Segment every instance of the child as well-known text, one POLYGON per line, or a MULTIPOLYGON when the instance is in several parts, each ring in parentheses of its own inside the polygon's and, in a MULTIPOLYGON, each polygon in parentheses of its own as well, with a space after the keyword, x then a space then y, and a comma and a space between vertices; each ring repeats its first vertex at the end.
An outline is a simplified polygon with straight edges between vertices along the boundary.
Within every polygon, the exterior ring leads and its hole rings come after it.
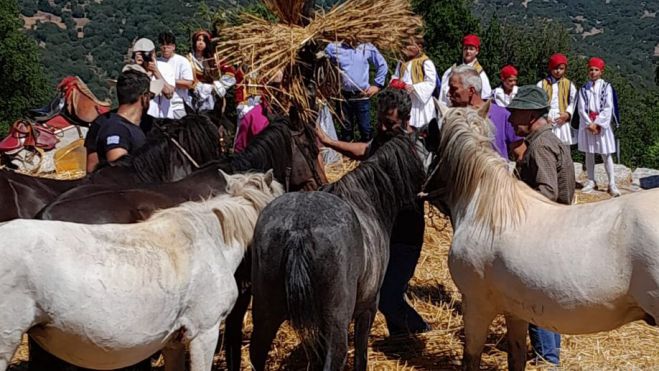
POLYGON ((580 89, 578 99, 578 112, 580 116, 580 123, 578 135, 578 150, 585 153, 588 179, 581 191, 590 192, 595 188, 594 173, 595 162, 594 158, 595 152, 601 155, 609 180, 608 193, 613 197, 620 197, 620 192, 615 183, 614 167, 612 154, 616 152, 616 142, 611 124, 614 113, 613 106, 613 90, 610 84, 601 78, 605 67, 605 61, 599 58, 591 58, 588 63, 589 81, 580 89))
POLYGON ((497 105, 501 107, 507 107, 516 94, 518 89, 517 85, 518 71, 513 65, 507 65, 502 68, 500 72, 501 86, 494 89, 492 97, 497 105))
POLYGON ((559 52, 550 57, 548 66, 549 70, 549 76, 537 83, 537 86, 543 89, 547 94, 550 107, 548 118, 549 123, 553 126, 552 130, 563 143, 569 145, 575 144, 578 141, 573 137, 571 127, 569 123, 575 110, 576 96, 577 92, 575 87, 570 80, 565 77, 568 63, 567 57, 559 52))

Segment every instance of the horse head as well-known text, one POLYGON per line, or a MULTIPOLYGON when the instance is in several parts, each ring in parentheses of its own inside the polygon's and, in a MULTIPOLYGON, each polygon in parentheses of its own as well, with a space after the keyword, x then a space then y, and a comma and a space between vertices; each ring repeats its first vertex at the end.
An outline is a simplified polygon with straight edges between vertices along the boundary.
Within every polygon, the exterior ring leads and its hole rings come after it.
POLYGON ((320 151, 317 145, 317 141, 312 125, 304 120, 295 107, 292 107, 289 113, 292 141, 292 147, 293 163, 291 177, 291 184, 299 185, 298 190, 310 191, 315 190, 322 185, 327 184, 328 182, 325 172, 318 159, 320 151))

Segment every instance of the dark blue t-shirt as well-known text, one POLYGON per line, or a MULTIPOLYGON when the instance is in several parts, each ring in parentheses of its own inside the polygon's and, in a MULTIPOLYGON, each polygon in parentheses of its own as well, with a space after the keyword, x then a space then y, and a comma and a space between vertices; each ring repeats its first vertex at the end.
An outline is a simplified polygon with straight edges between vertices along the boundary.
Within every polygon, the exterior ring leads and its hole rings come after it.
MULTIPOLYGON (((146 139, 144 132, 138 126, 133 124, 118 114, 112 112, 99 117, 95 120, 94 125, 98 128, 98 133, 96 137, 96 150, 100 162, 107 162, 106 153, 110 150, 117 148, 124 148, 130 155, 145 143, 146 139)), ((91 145, 86 148, 90 149, 91 145)))

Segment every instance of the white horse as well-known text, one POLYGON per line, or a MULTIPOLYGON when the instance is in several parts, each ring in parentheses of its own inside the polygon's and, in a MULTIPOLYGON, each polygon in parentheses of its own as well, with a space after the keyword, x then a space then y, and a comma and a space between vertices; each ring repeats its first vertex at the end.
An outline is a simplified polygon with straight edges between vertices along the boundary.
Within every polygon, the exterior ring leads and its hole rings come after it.
POLYGON ((566 334, 583 334, 610 330, 632 321, 641 320, 656 326, 659 318, 659 190, 642 192, 596 203, 565 206, 550 201, 511 175, 505 162, 492 148, 493 127, 485 118, 489 105, 479 112, 469 109, 440 109, 444 118, 435 169, 425 187, 429 201, 450 214, 454 232, 449 258, 449 268, 453 279, 463 296, 463 312, 465 328, 463 367, 470 370, 479 370, 481 354, 490 324, 497 314, 505 314, 509 346, 508 369, 524 370, 526 362, 526 335, 529 322, 550 330, 566 334))
POLYGON ((227 194, 201 202, 189 202, 177 207, 160 211, 143 223, 125 225, 87 225, 56 221, 18 220, 0 224, 0 234, 3 245, 0 249, 0 370, 5 370, 24 333, 29 332, 39 345, 55 355, 75 365, 96 369, 115 369, 134 364, 162 348, 167 370, 184 370, 185 346, 189 346, 192 371, 210 371, 221 323, 234 305, 238 292, 233 274, 238 266, 251 239, 258 214, 273 198, 283 193, 282 186, 273 180, 272 171, 266 174, 227 175, 227 194))

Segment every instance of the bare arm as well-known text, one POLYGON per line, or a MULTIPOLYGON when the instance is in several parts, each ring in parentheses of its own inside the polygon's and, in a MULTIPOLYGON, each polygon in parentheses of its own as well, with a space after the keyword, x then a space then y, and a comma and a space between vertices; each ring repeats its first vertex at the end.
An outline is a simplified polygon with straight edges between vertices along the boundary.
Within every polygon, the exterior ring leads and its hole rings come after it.
POLYGON ((320 142, 325 146, 335 150, 344 155, 352 159, 357 160, 362 160, 366 158, 368 147, 368 143, 354 142, 346 142, 330 139, 317 123, 316 128, 316 134, 320 142))
POLYGON ((175 82, 176 88, 188 89, 192 89, 193 85, 194 85, 194 81, 190 80, 176 80, 175 82))
POLYGON ((106 154, 106 158, 108 162, 113 162, 117 160, 128 153, 127 149, 121 148, 114 148, 109 150, 106 154))

